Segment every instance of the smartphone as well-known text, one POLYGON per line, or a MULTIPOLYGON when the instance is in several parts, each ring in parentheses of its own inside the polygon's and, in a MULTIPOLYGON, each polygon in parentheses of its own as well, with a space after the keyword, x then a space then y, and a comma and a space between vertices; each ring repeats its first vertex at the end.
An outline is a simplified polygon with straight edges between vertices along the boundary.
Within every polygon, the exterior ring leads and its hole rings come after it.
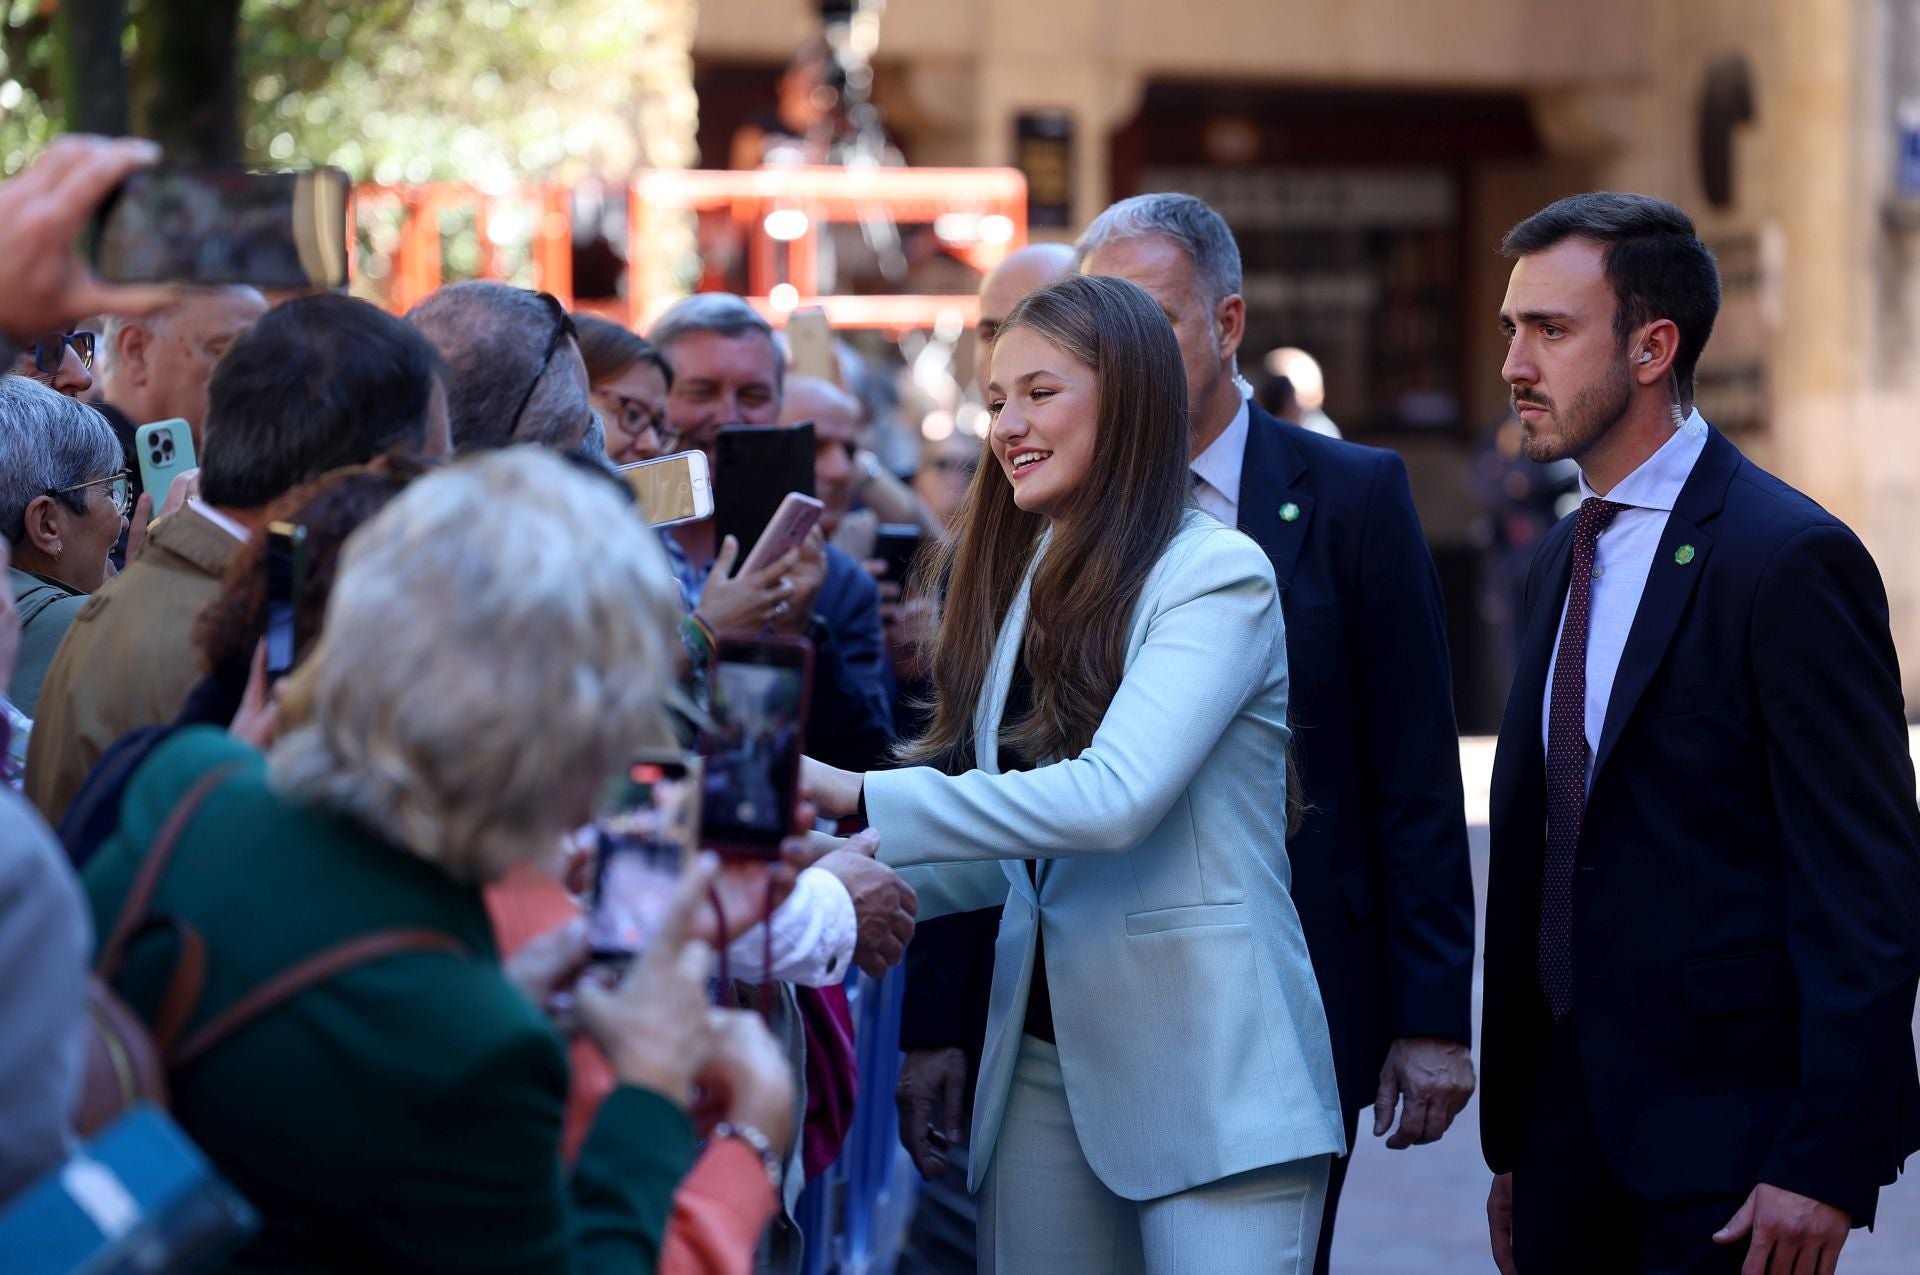
POLYGON ((674 751, 637 755, 604 795, 595 824, 596 860, 588 922, 588 948, 594 961, 622 963, 644 952, 658 934, 675 897, 683 861, 697 849, 700 833, 701 759, 674 751))
POLYGON ((89 256, 102 279, 115 283, 182 282, 203 285, 246 284, 269 289, 331 289, 347 283, 346 211, 351 182, 341 169, 326 167, 297 172, 252 173, 231 169, 161 166, 132 173, 106 200, 95 214, 88 245, 89 256))
POLYGON ((304 526, 278 521, 269 522, 266 546, 266 673, 269 687, 280 680, 296 665, 301 655, 296 639, 296 613, 305 580, 307 532, 304 526))
POLYGON ((823 379, 837 385, 841 382, 840 367, 833 348, 833 335, 824 309, 815 306, 793 310, 785 327, 793 373, 823 379))
POLYGON ((135 452, 143 490, 152 494, 155 511, 166 501, 173 480, 181 473, 196 468, 197 463, 190 426, 183 418, 173 418, 141 426, 135 432, 135 452))
POLYGON ((777 859, 782 840, 794 832, 805 723, 809 709, 813 658, 812 646, 800 638, 721 636, 711 679, 711 726, 700 741, 705 768, 701 807, 703 843, 725 856, 777 859))
POLYGON ((761 426, 727 426, 718 431, 714 446, 715 544, 734 534, 744 554, 755 545, 789 493, 815 496, 814 473, 815 442, 812 421, 789 427, 761 426))
POLYGON ((904 588, 908 584, 916 557, 923 544, 923 532, 919 526, 911 524, 881 524, 877 529, 873 556, 886 564, 885 580, 899 584, 904 588))
POLYGON ((628 483, 647 522, 655 527, 670 526, 711 517, 714 511, 713 487, 707 458, 702 451, 693 450, 617 467, 618 471, 628 483))
POLYGON ((738 570, 757 570, 771 564, 801 543, 818 523, 824 512, 824 504, 816 498, 795 492, 789 492, 738 570))

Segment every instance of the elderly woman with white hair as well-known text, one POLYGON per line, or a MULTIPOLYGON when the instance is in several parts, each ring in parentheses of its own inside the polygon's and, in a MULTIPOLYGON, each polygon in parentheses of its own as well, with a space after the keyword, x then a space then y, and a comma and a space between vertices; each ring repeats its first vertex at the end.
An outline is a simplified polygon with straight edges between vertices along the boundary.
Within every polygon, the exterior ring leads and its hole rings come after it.
POLYGON ((0 376, 0 531, 13 547, 8 581, 23 623, 19 661, 6 694, 21 712, 32 718, 45 672, 74 617, 112 573, 109 555, 126 527, 129 488, 122 447, 107 420, 94 409, 21 376, 0 376))
MULTIPOLYGON (((318 646, 283 686, 278 737, 266 759, 217 729, 189 728, 164 743, 131 779, 119 830, 88 867, 86 881, 98 933, 111 936, 143 861, 171 821, 182 829, 145 911, 197 929, 208 953, 204 989, 170 1049, 172 1112, 265 1219, 239 1270, 651 1270, 697 1135, 688 1113, 696 1083, 728 1123, 717 1130, 773 1163, 790 1136, 791 1087, 783 1059, 759 1021, 707 1005, 710 863, 690 868, 667 930, 617 987, 583 979, 576 987, 580 1025, 602 1047, 618 1083, 600 1107, 568 1181, 559 1151, 569 1079, 564 1041, 539 1008, 567 970, 567 936, 531 946, 503 969, 481 889, 518 865, 548 859, 636 747, 660 737, 662 694, 673 678, 677 609, 673 581, 651 536, 606 534, 634 516, 604 486, 545 453, 519 447, 418 480, 348 542, 318 646), (194 1048, 206 1025, 292 967, 342 943, 399 930, 413 941, 310 986, 203 1050, 194 1048)), ((151 926, 127 944, 112 985, 150 1021, 173 972, 178 944, 151 926)))

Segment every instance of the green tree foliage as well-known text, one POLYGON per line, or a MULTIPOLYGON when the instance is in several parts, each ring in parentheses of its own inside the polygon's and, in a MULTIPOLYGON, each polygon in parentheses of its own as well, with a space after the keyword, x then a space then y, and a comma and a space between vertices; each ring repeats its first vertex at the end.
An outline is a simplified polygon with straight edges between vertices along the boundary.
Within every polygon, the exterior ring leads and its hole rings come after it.
MULTIPOLYGON (((460 179, 485 183, 552 174, 568 178, 590 170, 622 175, 638 164, 685 164, 693 125, 688 55, 694 0, 131 0, 124 41, 134 131, 162 137, 192 136, 194 153, 217 153, 220 94, 206 85, 207 67, 220 65, 211 11, 234 9, 239 157, 251 164, 334 163, 358 177, 391 182, 460 179), (189 33, 178 11, 200 10, 189 33), (660 119, 660 102, 673 101, 666 120, 660 119)), ((57 42, 48 0, 0 0, 0 168, 13 172, 65 125, 57 42)))
POLYGON ((62 127, 58 99, 53 12, 38 0, 0 0, 0 171, 15 172, 62 127))

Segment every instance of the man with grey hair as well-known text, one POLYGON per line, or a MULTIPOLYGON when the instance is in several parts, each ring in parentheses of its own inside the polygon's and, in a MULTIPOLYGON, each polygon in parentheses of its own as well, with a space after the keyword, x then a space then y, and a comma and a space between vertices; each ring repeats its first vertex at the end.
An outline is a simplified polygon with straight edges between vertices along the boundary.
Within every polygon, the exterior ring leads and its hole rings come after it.
POLYGON ((685 444, 710 453, 719 428, 729 424, 775 424, 785 388, 785 360, 771 324, 736 294, 696 293, 674 304, 655 323, 646 337, 675 367, 675 386, 669 391, 668 420, 685 444))
MULTIPOLYGON (((1360 1107, 1372 1102, 1376 1138, 1400 1123, 1386 1144, 1394 1150, 1440 1138, 1475 1087, 1470 1053, 1473 898, 1442 599, 1403 463, 1395 453, 1330 439, 1275 419, 1242 395, 1236 357, 1246 329, 1239 250, 1225 219, 1197 198, 1168 192, 1115 203, 1090 224, 1076 245, 1082 272, 1126 278, 1150 292, 1173 326, 1189 379, 1195 500, 1202 510, 1253 537, 1267 551, 1283 596, 1295 758, 1306 809, 1286 840, 1293 887, 1326 1008, 1351 1149, 1360 1107)), ((1326 1272, 1338 1199, 1349 1160, 1333 1163, 1316 1270, 1326 1272)))
POLYGON ((35 716, 41 685, 59 644, 90 596, 113 574, 108 555, 125 525, 127 482, 120 445, 107 421, 95 410, 22 376, 0 376, 0 530, 13 548, 8 583, 21 623, 20 652, 6 695, 28 717, 35 716))
MULTIPOLYGON (((791 572, 792 604, 779 608, 772 623, 776 631, 809 638, 816 648, 815 694, 806 736, 810 753, 834 765, 836 756, 878 765, 892 748, 893 724, 884 668, 885 652, 876 584, 852 557, 826 543, 816 529, 791 572)), ((701 293, 682 299, 657 320, 647 337, 675 369, 667 410, 669 424, 686 446, 702 449, 711 461, 719 429, 732 424, 779 425, 785 388, 784 358, 770 325, 740 297, 724 293, 701 293)), ((721 553, 711 520, 682 525, 665 536, 690 604, 698 604, 721 553)), ((743 560, 753 546, 740 545, 735 560, 743 560)), ((715 471, 716 485, 726 479, 715 471)))
MULTIPOLYGON (((164 308, 142 317, 108 315, 102 334, 103 351, 97 368, 99 399, 127 423, 129 443, 131 427, 168 419, 186 419, 198 453, 203 450, 201 430, 208 409, 208 388, 214 368, 231 342, 269 308, 262 294, 250 286, 186 290, 164 308)), ((156 493, 156 502, 167 493, 156 493)))
POLYGON ((589 380, 570 316, 553 296, 500 283, 474 280, 444 286, 412 308, 405 317, 439 349, 448 367, 448 403, 455 451, 461 454, 529 442, 561 451, 580 450, 594 456, 605 455, 605 433, 589 397, 589 380))

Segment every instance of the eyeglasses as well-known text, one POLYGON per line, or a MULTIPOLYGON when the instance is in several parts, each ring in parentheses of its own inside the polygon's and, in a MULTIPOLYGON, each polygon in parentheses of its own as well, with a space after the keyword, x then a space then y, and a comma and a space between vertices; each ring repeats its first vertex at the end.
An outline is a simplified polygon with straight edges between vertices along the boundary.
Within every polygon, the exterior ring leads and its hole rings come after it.
POLYGON ((127 516, 131 511, 132 505, 130 481, 130 471, 124 470, 62 489, 49 489, 48 495, 58 495, 82 492, 91 487, 106 485, 108 494, 113 499, 119 516, 127 516))
POLYGON ((67 333, 56 332, 41 335, 33 343, 34 362, 37 372, 52 375, 58 371, 64 359, 66 346, 71 345, 83 367, 91 371, 94 362, 97 338, 95 332, 84 330, 67 333))
POLYGON ((555 320, 555 326, 535 375, 525 391, 511 420, 507 436, 510 440, 516 433, 519 423, 548 369, 563 338, 577 335, 573 320, 559 300, 546 292, 535 294, 547 305, 555 320))
POLYGON ((643 401, 608 390, 598 390, 594 394, 618 410, 614 413, 614 423, 627 435, 637 438, 650 431, 655 434, 658 445, 662 451, 671 451, 680 439, 679 433, 668 426, 664 414, 643 401))

